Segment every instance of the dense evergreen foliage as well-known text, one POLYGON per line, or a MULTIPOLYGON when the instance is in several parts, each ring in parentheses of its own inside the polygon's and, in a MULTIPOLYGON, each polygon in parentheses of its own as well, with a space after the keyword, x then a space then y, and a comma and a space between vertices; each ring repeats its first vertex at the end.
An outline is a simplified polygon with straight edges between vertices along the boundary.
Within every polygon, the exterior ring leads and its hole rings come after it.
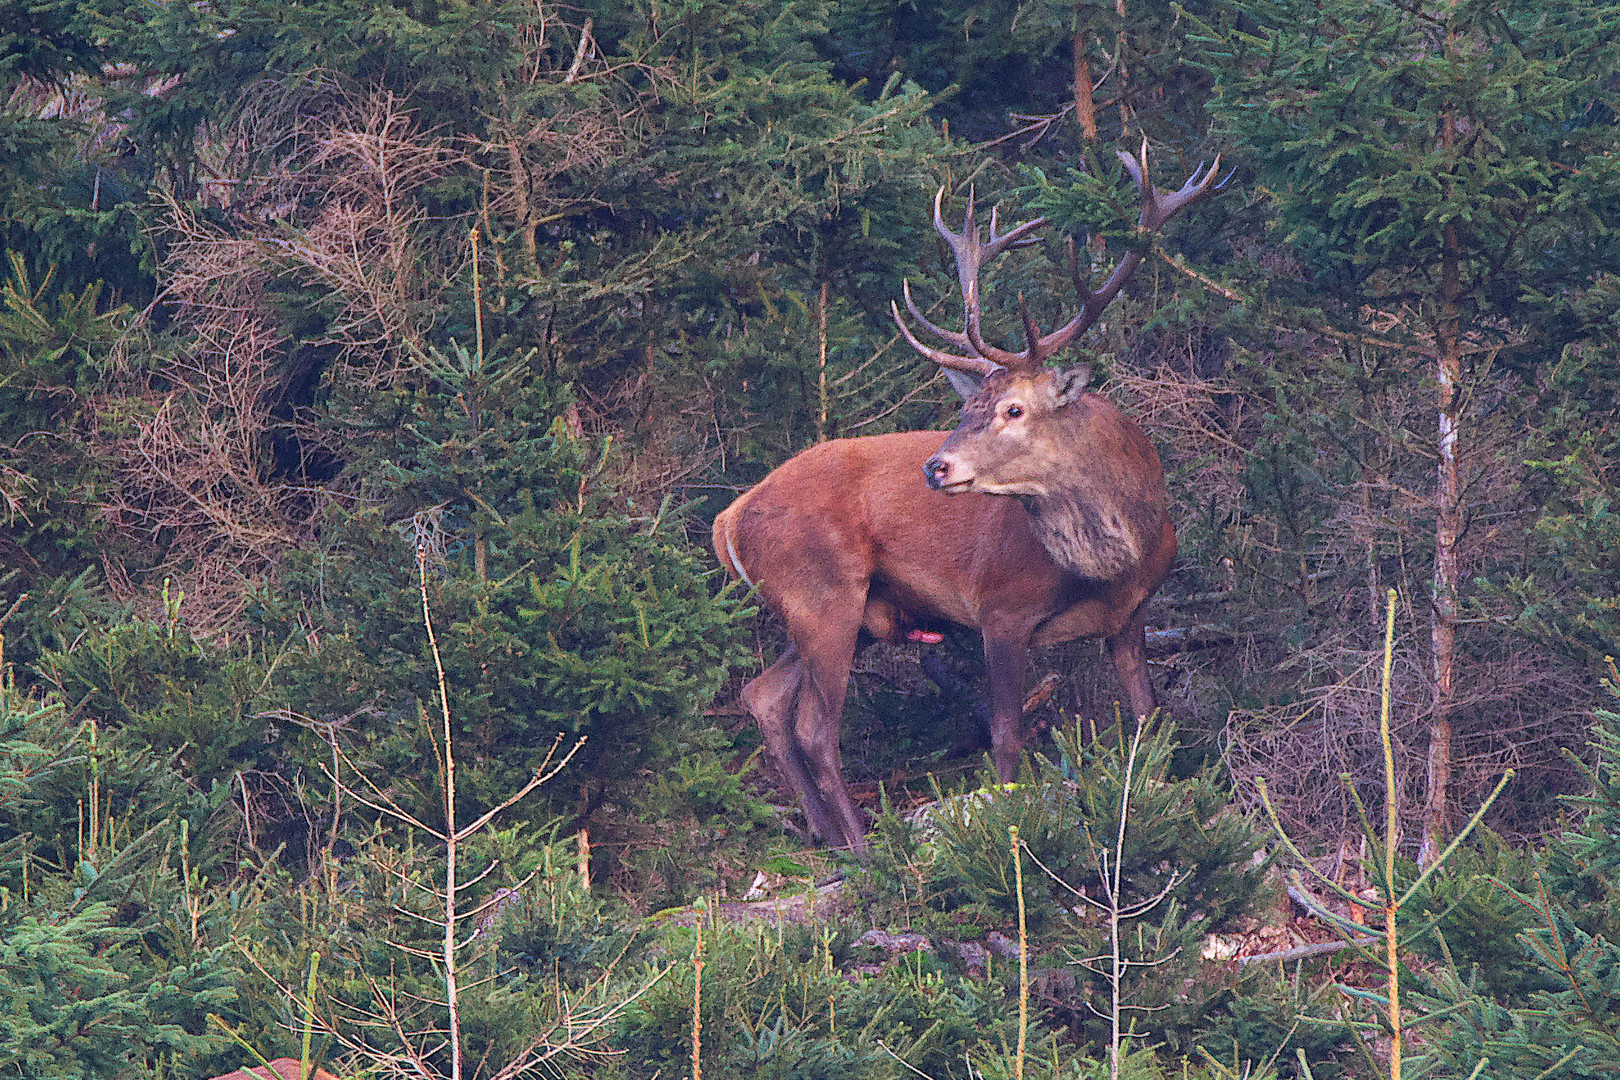
POLYGON ((1413 1064, 1431 1076, 1615 1076, 1616 672, 1604 659, 1620 650, 1620 277, 1620 6, 1611 3, 788 0, 607 3, 0 0, 0 998, 0 1075, 209 1077, 264 1055, 312 1056, 359 1076, 406 1068, 493 1078, 512 1062, 565 1075, 982 1076, 1355 1075, 1342 1004, 1312 970, 1203 959, 1209 935, 1257 934, 1272 900, 1249 811, 1264 776, 1293 837, 1349 874, 1356 809, 1386 795, 1375 677, 1386 588, 1400 591, 1391 748, 1406 855, 1426 864, 1469 800, 1517 769, 1480 840, 1412 902, 1411 999, 1441 1017, 1413 1064), (953 216, 967 199, 1050 221, 1048 240, 1004 258, 983 294, 987 335, 1016 342, 1021 298, 1043 326, 1073 310, 1066 240, 1094 276, 1134 248, 1144 265, 1079 351, 1160 447, 1170 479, 1181 561, 1149 613, 1164 725, 1134 747, 1127 729, 1077 739, 1075 717, 1113 716, 1113 676, 1078 644, 1031 659, 1068 677, 1033 722, 1053 729, 1017 786, 972 789, 974 643, 874 648, 856 672, 844 741, 851 780, 880 818, 878 854, 859 868, 811 851, 734 698, 738 682, 782 643, 706 553, 707 522, 735 493, 814 441, 950 423, 955 396, 899 339, 888 312, 903 283, 941 324, 960 302, 929 208, 941 185, 953 216), (1137 205, 1111 151, 1146 140, 1161 187, 1219 153, 1233 185, 1159 238, 1135 235, 1137 205), (739 929, 736 897, 769 878, 811 886, 843 872, 835 909, 739 929), (1152 901, 1130 929, 1124 978, 1107 975, 1114 926, 1094 908, 1117 883, 1116 907, 1152 901), (452 846, 435 830, 488 813, 576 744, 564 770, 452 846), (444 959, 442 888, 453 863, 466 883, 456 964, 444 959), (1109 1061, 1115 990, 1137 1034, 1109 1061), (946 797, 918 826, 899 812, 934 792, 946 797), (1022 933, 1035 978, 1021 989, 1015 944, 1022 933), (447 969, 464 973, 457 1013, 445 1004, 447 969))

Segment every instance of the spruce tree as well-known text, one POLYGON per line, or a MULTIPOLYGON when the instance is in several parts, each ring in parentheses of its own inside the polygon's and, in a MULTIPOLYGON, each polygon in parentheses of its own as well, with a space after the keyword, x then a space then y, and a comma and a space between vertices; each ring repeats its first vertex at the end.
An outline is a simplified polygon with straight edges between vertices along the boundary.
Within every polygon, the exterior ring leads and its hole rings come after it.
POLYGON ((1469 390, 1494 361, 1524 370, 1557 353, 1573 328, 1549 325, 1554 296, 1588 288, 1615 255, 1608 232, 1616 222, 1615 124, 1612 41, 1620 22, 1620 7, 1612 5, 1283 3, 1247 5, 1241 30, 1229 33, 1213 110, 1226 136, 1240 143, 1274 208, 1277 232, 1309 267, 1306 288, 1327 303, 1324 320, 1353 327, 1364 310, 1396 314, 1387 337, 1401 356, 1425 362, 1410 375, 1433 382, 1436 408, 1431 653, 1434 695, 1429 739, 1424 851, 1431 858, 1446 829, 1452 706, 1462 612, 1467 600, 1456 551, 1470 511, 1456 448, 1468 415, 1469 390))
POLYGON ((367 479, 353 505, 334 504, 324 518, 321 543, 288 557, 275 590, 266 593, 254 621, 279 639, 306 626, 310 647, 284 659, 277 677, 285 708, 309 726, 294 757, 315 765, 333 752, 362 753, 410 784, 428 784, 434 728, 420 719, 438 692, 424 634, 416 582, 418 549, 428 561, 429 588, 465 771, 461 789, 476 806, 520 785, 558 740, 588 739, 571 772, 552 784, 550 815, 583 816, 651 764, 683 751, 706 725, 702 713, 740 656, 734 600, 707 580, 715 574, 686 543, 673 502, 644 506, 617 494, 603 476, 613 442, 570 431, 564 397, 537 377, 534 354, 485 356, 456 345, 421 359, 422 383, 390 394, 367 394, 336 414, 368 447, 360 467, 367 479))
POLYGON ((211 914, 188 925, 183 904, 221 879, 226 850, 216 812, 227 790, 190 791, 171 758, 118 731, 94 732, 55 700, 30 697, 18 689, 12 670, 0 656, 0 899, 0 1072, 51 1080, 99 1080, 106 1077, 165 1075, 190 1068, 221 1040, 204 1015, 233 1007, 241 983, 231 947, 211 934, 196 932, 220 910, 205 903, 211 914))

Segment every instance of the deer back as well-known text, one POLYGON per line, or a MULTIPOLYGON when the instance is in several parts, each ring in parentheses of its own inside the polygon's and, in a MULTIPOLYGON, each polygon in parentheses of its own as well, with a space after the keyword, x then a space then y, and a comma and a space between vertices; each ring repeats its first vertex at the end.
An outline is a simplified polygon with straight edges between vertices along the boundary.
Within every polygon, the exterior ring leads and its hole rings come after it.
POLYGON ((769 607, 786 617, 799 597, 852 581, 871 582, 916 616, 978 627, 986 596, 1005 597, 1014 586, 1046 609, 1059 602, 1067 574, 1049 558, 1019 501, 985 496, 950 497, 925 485, 920 466, 945 441, 945 432, 920 431, 831 441, 811 447, 785 462, 715 518, 713 540, 717 556, 730 572, 757 588, 769 607))

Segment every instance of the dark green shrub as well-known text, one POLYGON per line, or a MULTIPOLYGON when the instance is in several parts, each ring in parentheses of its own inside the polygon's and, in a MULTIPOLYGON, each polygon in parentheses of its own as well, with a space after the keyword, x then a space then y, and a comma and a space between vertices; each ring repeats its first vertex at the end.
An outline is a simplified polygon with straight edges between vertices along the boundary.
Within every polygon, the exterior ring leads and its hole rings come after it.
MULTIPOLYGON (((939 1080, 968 1076, 971 1063, 1015 1042, 1018 1009, 1000 985, 957 975, 936 957, 922 952, 899 956, 877 972, 853 973, 855 934, 845 926, 793 926, 730 928, 705 929, 702 998, 702 1066, 705 1077, 880 1078, 915 1076, 913 1068, 939 1080)), ((642 1078, 690 1069, 694 987, 694 931, 680 930, 666 936, 667 955, 681 958, 664 980, 629 1011, 613 1044, 624 1052, 618 1064, 625 1076, 642 1078)), ((1037 1031, 1034 1045, 1050 1050, 1049 1038, 1037 1031)))
POLYGON ((473 809, 520 785, 557 742, 588 738, 569 770, 525 809, 536 819, 590 812, 612 787, 619 795, 653 763, 667 761, 709 723, 703 712, 742 652, 735 605, 707 560, 690 548, 668 505, 646 512, 621 498, 601 479, 610 443, 575 437, 560 417, 563 397, 540 379, 534 355, 484 358, 458 348, 427 358, 422 385, 357 400, 350 418, 366 459, 355 466, 368 479, 358 504, 330 507, 317 547, 290 555, 253 617, 278 640, 297 636, 308 645, 280 662, 275 686, 290 716, 309 718, 295 757, 312 768, 330 758, 328 739, 374 763, 403 788, 416 787, 422 811, 431 815, 435 726, 417 721, 423 706, 437 715, 434 667, 424 628, 418 561, 421 552, 464 774, 461 790, 473 809))
MULTIPOLYGON (((112 612, 101 590, 100 562, 110 531, 99 508, 111 478, 111 462, 99 454, 93 440, 94 410, 88 405, 114 342, 128 329, 132 314, 127 307, 106 305, 99 281, 74 293, 64 289, 53 266, 33 274, 21 252, 7 249, 0 287, 0 632, 7 634, 10 659, 25 670, 56 637, 70 637, 112 612)), ((10 231, 4 211, 10 180, 0 182, 0 235, 10 231)), ((0 118, 0 140, 7 121, 0 118)))
POLYGON ((1252 1068, 1258 1063, 1271 1062, 1280 1077, 1302 1076, 1296 1055, 1303 1050, 1314 1080, 1324 1080, 1343 1075, 1349 1054, 1343 1029, 1337 1022, 1337 1001, 1324 1000, 1323 990, 1298 969, 1286 974, 1251 969, 1196 1039, 1198 1048, 1223 1064, 1233 1065, 1240 1074, 1245 1066, 1252 1068))
MULTIPOLYGON (((1546 870, 1528 880, 1496 881, 1504 897, 1517 905, 1527 925, 1516 937, 1538 983, 1522 1005, 1483 979, 1459 976, 1452 964, 1437 978, 1433 997, 1453 1009, 1453 1019, 1433 1041, 1433 1055, 1444 1075, 1470 1076, 1485 1068, 1492 1077, 1556 1080, 1620 1076, 1620 944, 1613 938, 1615 901, 1620 897, 1620 711, 1598 710, 1594 730, 1595 764, 1582 767, 1591 786, 1589 793, 1568 800, 1585 813, 1548 846, 1546 870)), ((1607 686, 1616 695, 1619 677, 1607 686)))
POLYGON ((1617 707, 1595 711, 1590 744, 1594 759, 1590 765, 1581 765, 1589 788, 1585 794, 1565 799, 1574 815, 1572 824, 1548 847, 1544 881, 1550 894, 1557 897, 1586 933, 1601 936, 1611 942, 1620 941, 1620 675, 1612 658, 1608 658, 1609 677, 1604 685, 1617 707))
MULTIPOLYGON (((880 841, 867 878, 880 904, 940 936, 975 942, 990 931, 1016 939, 1019 906, 1008 832, 1014 827, 1023 846, 1025 919, 1035 967, 1042 971, 1041 1007, 1047 1026, 1067 1029, 1093 1055, 1107 1046, 1107 1020, 1111 984, 1103 973, 1110 950, 1109 919, 1096 903, 1106 900, 1117 871, 1121 909, 1160 898, 1122 923, 1128 967, 1122 984, 1123 999, 1132 1007, 1126 1019, 1148 1044, 1189 1055, 1206 1027, 1256 980, 1235 975, 1215 977, 1199 958, 1206 935, 1230 932, 1269 901, 1261 837, 1248 819, 1232 811, 1229 797, 1208 770, 1183 779, 1170 778, 1175 735, 1165 727, 1133 747, 1129 730, 1112 727, 1088 741, 1079 725, 1058 735, 1058 758, 1034 757, 1016 784, 1001 785, 987 772, 980 790, 947 799, 929 815, 930 837, 922 840, 891 814, 880 822, 880 841)), ((997 959, 992 951, 987 960, 996 978, 1016 982, 1016 961, 997 959)), ((1276 1047, 1243 1046, 1258 1061, 1276 1047)))
POLYGON ((164 592, 165 612, 158 620, 128 617, 96 626, 45 651, 37 663, 38 672, 65 702, 72 702, 76 717, 95 721, 100 728, 127 731, 126 745, 142 746, 179 759, 192 782, 205 786, 228 779, 237 771, 267 767, 274 763, 273 728, 262 712, 274 702, 265 695, 274 670, 274 656, 201 639, 179 620, 179 597, 164 592))
MULTIPOLYGON (((275 871, 283 888, 260 903, 260 931, 238 942, 255 977, 254 1009, 248 1019, 263 1053, 297 1056, 311 959, 315 956, 316 1059, 341 1075, 358 1074, 391 1060, 417 1059, 441 1076, 449 1075, 442 948, 444 850, 423 833, 407 840, 392 825, 356 839, 347 859, 327 863, 316 877, 296 882, 275 871)), ((459 848, 462 885, 457 955, 461 1044, 468 1075, 488 1076, 538 1050, 556 1068, 601 1053, 604 1018, 655 976, 635 938, 581 883, 572 858, 572 843, 544 843, 530 827, 521 824, 477 834, 459 848)))
POLYGON ((105 1078, 205 1068, 220 1037, 207 1027, 206 1012, 230 1008, 241 982, 234 951, 210 930, 220 912, 206 899, 228 851, 215 817, 224 789, 209 794, 189 789, 167 756, 155 753, 125 732, 108 731, 92 742, 86 725, 68 721, 60 705, 25 698, 12 687, 0 686, 0 998, 6 1002, 0 1027, 0 1073, 41 1078, 105 1078))
POLYGON ((1540 868, 1542 853, 1512 846, 1491 831, 1479 827, 1471 835, 1469 844, 1454 851, 1444 866, 1425 883, 1402 918, 1413 926, 1434 926, 1437 934, 1420 934, 1407 940, 1416 951, 1437 963, 1454 963, 1459 971, 1477 971, 1478 988, 1503 1004, 1524 1005, 1533 991, 1553 989, 1545 972, 1519 949, 1515 939, 1535 926, 1533 913, 1501 887, 1502 882, 1528 882, 1540 868))
POLYGON ((658 910, 724 890, 732 895, 747 889, 759 864, 779 841, 778 811, 755 795, 743 778, 752 759, 735 771, 730 762, 736 755, 722 753, 722 732, 699 732, 679 747, 670 766, 655 771, 630 804, 626 819, 614 827, 627 838, 622 861, 638 882, 638 900, 643 909, 658 910))

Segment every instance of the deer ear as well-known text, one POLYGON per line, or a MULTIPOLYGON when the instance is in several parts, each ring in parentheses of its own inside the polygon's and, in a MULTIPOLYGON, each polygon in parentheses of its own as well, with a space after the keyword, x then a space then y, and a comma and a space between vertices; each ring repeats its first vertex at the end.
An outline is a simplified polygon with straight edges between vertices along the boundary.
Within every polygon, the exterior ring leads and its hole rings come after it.
POLYGON ((1051 385, 1056 406, 1063 407, 1073 403, 1085 390, 1090 381, 1091 369, 1087 364, 1078 367, 1059 370, 1054 374, 1051 385))
POLYGON ((947 367, 942 369, 953 387, 965 401, 975 395, 982 384, 982 377, 956 369, 947 367))

